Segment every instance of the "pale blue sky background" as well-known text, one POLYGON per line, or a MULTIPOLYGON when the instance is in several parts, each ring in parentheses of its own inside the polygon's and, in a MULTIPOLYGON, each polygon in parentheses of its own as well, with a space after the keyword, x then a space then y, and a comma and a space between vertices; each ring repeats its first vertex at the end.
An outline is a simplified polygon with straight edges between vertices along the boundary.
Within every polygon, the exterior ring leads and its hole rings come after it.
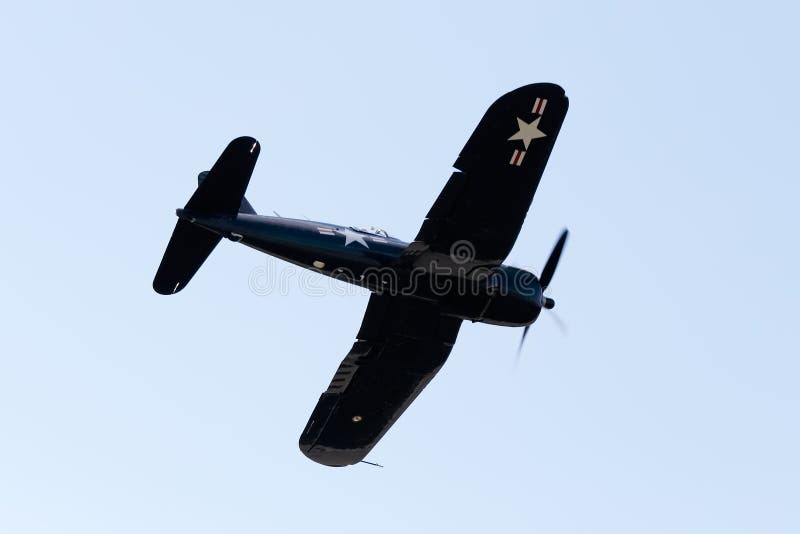
POLYGON ((0 347, 0 533, 310 532, 793 533, 800 531, 798 270, 797 235, 800 17, 792 2, 544 2, 355 4, 197 2, 22 2, 4 4, 0 18, 0 136, 5 230, 0 347), (321 281, 326 297, 309 295, 297 270, 245 248, 223 243, 183 293, 167 299, 149 287, 180 207, 230 138, 254 135, 264 146, 247 195, 258 211, 350 224, 379 226, 410 240, 448 176, 457 153, 492 100, 509 90, 538 80, 561 83, 572 101, 569 114, 510 262, 540 270, 562 226, 573 231, 551 291, 570 330, 565 337, 547 316, 534 325, 519 369, 512 371, 520 330, 465 324, 446 367, 369 457, 387 467, 324 468, 305 459, 295 444, 311 410, 356 336, 367 294, 336 295, 321 281), (258 296, 248 286, 250 273, 262 266, 290 278, 287 294, 258 296))

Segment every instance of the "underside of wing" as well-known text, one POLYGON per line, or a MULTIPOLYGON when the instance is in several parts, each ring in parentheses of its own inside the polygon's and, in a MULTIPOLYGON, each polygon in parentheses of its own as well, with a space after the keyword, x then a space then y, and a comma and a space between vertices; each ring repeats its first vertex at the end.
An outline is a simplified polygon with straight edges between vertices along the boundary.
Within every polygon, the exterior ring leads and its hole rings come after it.
POLYGON ((457 246, 462 246, 458 264, 464 267, 466 255, 475 266, 500 264, 510 252, 521 228, 568 109, 568 100, 562 88, 554 84, 541 83, 521 87, 501 97, 489 108, 462 150, 454 165, 459 172, 454 173, 430 210, 414 242, 409 248, 409 255, 416 258, 416 264, 425 267, 431 260, 445 265, 457 246))
POLYGON ((362 460, 429 382, 445 362, 457 335, 461 320, 440 315, 437 304, 407 297, 372 295, 356 342, 337 370, 328 388, 321 396, 299 440, 301 451, 311 459, 324 465, 339 466, 355 464, 362 460))

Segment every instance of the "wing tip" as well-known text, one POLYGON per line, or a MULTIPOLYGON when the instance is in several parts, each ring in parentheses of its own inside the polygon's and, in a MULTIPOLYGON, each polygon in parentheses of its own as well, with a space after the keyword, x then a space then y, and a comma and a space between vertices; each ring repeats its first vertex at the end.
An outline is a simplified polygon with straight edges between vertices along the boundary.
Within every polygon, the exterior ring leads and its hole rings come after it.
POLYGON ((369 451, 361 449, 338 449, 315 444, 310 446, 303 442, 302 437, 299 446, 301 452, 308 458, 316 463, 330 467, 344 467, 357 464, 363 460, 369 451))
POLYGON ((566 94, 563 87, 555 83, 549 82, 541 82, 525 85, 517 88, 501 96, 495 103, 511 100, 515 100, 521 97, 527 98, 532 97, 545 97, 549 99, 560 98, 567 100, 566 94))

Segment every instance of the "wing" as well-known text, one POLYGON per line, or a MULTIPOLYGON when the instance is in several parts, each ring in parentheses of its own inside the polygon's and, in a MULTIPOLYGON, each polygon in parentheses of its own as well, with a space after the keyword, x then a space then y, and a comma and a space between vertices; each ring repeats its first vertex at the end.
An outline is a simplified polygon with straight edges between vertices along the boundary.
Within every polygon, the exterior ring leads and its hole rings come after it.
POLYGON ((337 370, 328 388, 321 396, 299 440, 301 451, 311 459, 324 465, 339 466, 354 464, 362 460, 429 382, 446 361, 456 337, 462 320, 440 315, 437 304, 409 297, 385 296, 372 294, 356 342, 337 370))
POLYGON ((441 265, 452 256, 460 256, 456 263, 462 266, 469 260, 474 265, 499 265, 510 252, 517 237, 568 109, 568 100, 562 88, 553 84, 534 84, 519 88, 501 97, 489 108, 462 150, 453 166, 460 171, 453 174, 430 210, 415 240, 409 247, 407 254, 417 266, 427 266, 434 260, 441 265))

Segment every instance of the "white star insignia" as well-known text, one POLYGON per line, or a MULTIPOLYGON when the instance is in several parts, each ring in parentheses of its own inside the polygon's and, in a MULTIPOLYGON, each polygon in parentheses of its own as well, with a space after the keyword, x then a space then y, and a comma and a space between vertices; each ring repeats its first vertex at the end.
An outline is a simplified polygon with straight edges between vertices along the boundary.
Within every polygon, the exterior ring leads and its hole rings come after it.
POLYGON ((535 139, 546 137, 546 134, 538 128, 541 116, 534 119, 531 123, 527 123, 518 117, 517 119, 519 131, 510 137, 507 141, 517 140, 521 140, 524 144, 525 149, 527 150, 531 141, 535 139))
POLYGON ((344 235, 346 241, 344 246, 347 246, 354 242, 362 245, 367 248, 369 247, 362 235, 348 228, 343 230, 338 230, 338 232, 344 235))

